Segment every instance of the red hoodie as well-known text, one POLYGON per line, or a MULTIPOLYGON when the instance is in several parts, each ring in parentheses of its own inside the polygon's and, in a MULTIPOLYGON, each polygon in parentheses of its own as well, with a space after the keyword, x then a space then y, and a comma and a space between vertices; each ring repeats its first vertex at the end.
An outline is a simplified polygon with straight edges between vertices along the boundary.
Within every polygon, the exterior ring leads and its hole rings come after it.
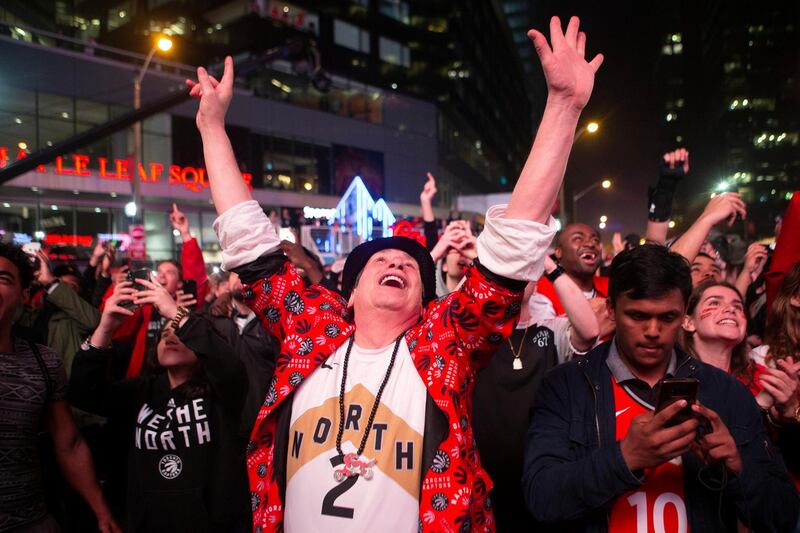
POLYGON ((769 271, 765 275, 767 290, 767 308, 769 312, 780 287, 781 283, 788 272, 800 259, 800 190, 794 192, 793 196, 784 214, 780 234, 777 240, 769 271))
MULTIPOLYGON (((133 344, 133 349, 126 373, 126 378, 132 378, 140 375, 142 368, 146 349, 147 329, 153 313, 154 307, 150 304, 140 306, 135 310, 133 315, 120 326, 113 336, 113 340, 133 344)), ((209 290, 208 279, 201 250, 196 239, 193 238, 183 243, 181 255, 181 264, 183 271, 183 279, 194 280, 197 286, 197 303, 203 303, 209 290)), ((103 299, 102 309, 114 290, 114 285, 111 285, 103 299)))

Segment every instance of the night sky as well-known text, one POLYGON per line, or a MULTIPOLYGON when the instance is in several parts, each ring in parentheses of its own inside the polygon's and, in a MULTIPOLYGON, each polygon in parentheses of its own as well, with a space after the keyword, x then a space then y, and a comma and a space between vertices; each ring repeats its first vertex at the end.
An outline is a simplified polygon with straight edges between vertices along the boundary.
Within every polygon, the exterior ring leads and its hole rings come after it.
MULTIPOLYGON (((582 126, 593 119, 601 123, 601 130, 595 135, 584 135, 575 143, 566 174, 568 205, 573 191, 578 191, 605 177, 611 178, 614 184, 610 190, 595 189, 577 203, 577 219, 596 227, 601 215, 608 215, 608 226, 602 233, 604 241, 609 242, 614 231, 644 233, 646 222, 646 202, 647 186, 657 180, 660 154, 675 147, 660 144, 658 131, 661 106, 654 94, 654 61, 657 57, 658 45, 662 37, 649 22, 652 16, 648 2, 595 2, 559 0, 551 2, 537 2, 536 25, 547 33, 549 17, 559 15, 565 28, 569 15, 574 14, 581 18, 581 29, 587 33, 587 59, 602 51, 605 60, 596 77, 593 95, 582 116, 582 126)), ((541 109, 545 92, 543 77, 541 83, 541 97, 533 106, 541 109)))

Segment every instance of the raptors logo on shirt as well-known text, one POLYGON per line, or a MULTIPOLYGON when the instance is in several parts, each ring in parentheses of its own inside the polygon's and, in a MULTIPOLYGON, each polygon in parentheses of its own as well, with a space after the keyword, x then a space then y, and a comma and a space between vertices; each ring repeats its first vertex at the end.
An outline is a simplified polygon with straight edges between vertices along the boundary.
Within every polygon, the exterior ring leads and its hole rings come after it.
POLYGON ((181 458, 173 454, 167 454, 160 459, 159 466, 159 470, 162 476, 166 479, 173 479, 179 476, 183 467, 181 458))

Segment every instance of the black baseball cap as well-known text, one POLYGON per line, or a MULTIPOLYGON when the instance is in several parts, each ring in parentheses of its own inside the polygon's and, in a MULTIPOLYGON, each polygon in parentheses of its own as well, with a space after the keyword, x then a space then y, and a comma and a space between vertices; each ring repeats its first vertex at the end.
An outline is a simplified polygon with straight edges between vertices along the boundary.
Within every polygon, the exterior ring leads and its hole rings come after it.
POLYGON ((377 252, 388 249, 396 249, 406 253, 416 260, 419 268, 423 289, 423 304, 426 304, 436 298, 435 265, 429 252, 417 241, 408 237, 392 236, 394 237, 378 238, 358 245, 348 256, 345 263, 342 276, 342 293, 345 299, 348 300, 359 275, 371 257, 377 252))

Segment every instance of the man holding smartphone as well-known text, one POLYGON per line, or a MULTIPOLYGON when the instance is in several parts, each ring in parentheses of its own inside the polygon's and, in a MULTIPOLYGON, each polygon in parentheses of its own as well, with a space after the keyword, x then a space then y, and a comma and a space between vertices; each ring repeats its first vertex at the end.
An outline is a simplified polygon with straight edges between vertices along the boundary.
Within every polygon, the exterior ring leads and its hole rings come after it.
POLYGON ((523 486, 528 506, 535 519, 574 531, 678 532, 735 530, 737 520, 758 531, 794 531, 797 525, 800 501, 777 454, 771 449, 757 405, 745 387, 729 375, 686 355, 676 344, 691 286, 690 268, 683 258, 658 245, 646 245, 618 254, 611 266, 608 306, 616 325, 616 338, 595 348, 584 358, 557 367, 547 375, 540 390, 527 438, 523 486), (666 377, 696 379, 699 383, 698 402, 690 406, 695 416, 676 424, 673 418, 690 404, 684 398, 657 411, 660 383, 666 377), (697 432, 701 422, 705 431, 697 432))
MULTIPOLYGON (((173 204, 170 214, 170 221, 174 231, 178 232, 182 241, 181 254, 181 261, 165 260, 158 263, 156 267, 156 280, 173 296, 180 305, 189 307, 204 299, 208 290, 208 279, 201 250, 196 240, 191 233, 187 216, 173 204)), ((152 305, 147 304, 137 308, 132 316, 115 333, 114 340, 132 345, 132 351, 125 377, 131 378, 140 375, 144 368, 146 353, 157 344, 160 333, 166 322, 152 305)), ((109 298, 113 289, 109 288, 104 299, 109 298)))

